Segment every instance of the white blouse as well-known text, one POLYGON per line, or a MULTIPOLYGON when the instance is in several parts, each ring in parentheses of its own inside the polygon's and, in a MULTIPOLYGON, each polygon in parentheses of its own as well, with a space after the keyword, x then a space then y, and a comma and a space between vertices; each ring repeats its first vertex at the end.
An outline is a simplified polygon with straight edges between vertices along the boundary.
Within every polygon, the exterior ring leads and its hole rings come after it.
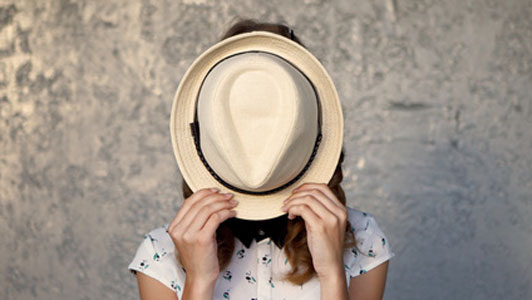
MULTIPOLYGON (((282 273, 290 270, 290 264, 281 249, 268 237, 258 242, 253 240, 249 250, 235 237, 235 248, 232 259, 226 269, 221 272, 215 284, 213 300, 243 299, 247 300, 252 299, 268 300, 275 299, 283 300, 290 299, 320 299, 320 282, 316 275, 303 285, 295 285, 286 281, 280 281, 282 273)), ((152 277, 174 291, 180 300, 185 283, 186 275, 184 267, 176 260, 174 243, 167 232, 169 223, 150 231, 146 234, 128 268, 133 273, 140 271, 152 277)), ((354 248, 346 249, 344 253, 344 266, 347 284, 349 287, 350 278, 364 273, 374 268, 394 256, 388 240, 376 222, 375 217, 370 213, 347 207, 348 217, 357 241, 357 246, 361 253, 354 248)))

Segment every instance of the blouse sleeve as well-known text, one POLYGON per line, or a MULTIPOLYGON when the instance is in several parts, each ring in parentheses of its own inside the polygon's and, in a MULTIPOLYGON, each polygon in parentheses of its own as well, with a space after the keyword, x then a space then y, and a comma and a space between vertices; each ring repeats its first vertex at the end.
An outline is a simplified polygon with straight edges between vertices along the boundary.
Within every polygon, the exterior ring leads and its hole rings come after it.
POLYGON ((139 246, 133 259, 130 263, 128 267, 131 273, 136 275, 136 272, 141 272, 157 280, 175 292, 181 300, 186 276, 185 269, 178 261, 175 255, 175 246, 167 231, 168 224, 146 233, 143 239, 139 246))
POLYGON ((349 216, 349 220, 352 227, 351 229, 354 233, 357 247, 352 247, 348 256, 346 264, 350 277, 354 277, 365 273, 388 260, 395 255, 387 238, 377 223, 375 217, 370 213, 360 211, 352 208, 348 208, 349 216))

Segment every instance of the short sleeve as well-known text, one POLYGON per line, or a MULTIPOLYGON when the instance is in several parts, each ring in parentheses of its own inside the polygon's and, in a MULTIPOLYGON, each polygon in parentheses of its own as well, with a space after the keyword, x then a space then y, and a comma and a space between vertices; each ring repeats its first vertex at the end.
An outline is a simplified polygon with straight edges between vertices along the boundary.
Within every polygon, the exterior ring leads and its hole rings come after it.
POLYGON ((178 261, 175 255, 175 246, 167 231, 168 224, 165 225, 155 229, 144 235, 143 239, 139 246, 133 259, 130 263, 128 267, 131 273, 141 272, 159 281, 169 288, 176 292, 180 300, 182 295, 186 276, 185 270, 178 261))
POLYGON ((354 277, 363 274, 390 259, 395 255, 388 239, 377 223, 374 215, 370 213, 361 211, 353 208, 348 207, 348 216, 355 238, 357 247, 352 247, 347 255, 346 262, 346 267, 350 277, 354 277))

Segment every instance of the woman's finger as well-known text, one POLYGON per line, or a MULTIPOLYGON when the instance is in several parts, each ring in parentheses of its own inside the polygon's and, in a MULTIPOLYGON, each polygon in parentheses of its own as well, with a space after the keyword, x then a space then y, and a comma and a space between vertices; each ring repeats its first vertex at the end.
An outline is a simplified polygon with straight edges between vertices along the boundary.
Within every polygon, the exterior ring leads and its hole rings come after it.
POLYGON ((219 213, 222 209, 230 209, 237 205, 227 200, 222 201, 210 201, 213 203, 205 203, 203 207, 200 209, 190 225, 188 230, 195 232, 200 231, 205 224, 208 218, 213 214, 219 213))
POLYGON ((191 227, 195 219, 197 219, 199 213, 207 206, 212 203, 219 202, 228 202, 228 197, 224 194, 217 193, 213 193, 208 195, 204 198, 199 200, 195 203, 190 208, 187 214, 183 217, 181 222, 179 223, 179 227, 188 232, 195 232, 199 231, 204 224, 200 224, 200 226, 194 226, 196 231, 191 231, 191 227))
POLYGON ((335 215, 339 217, 343 214, 344 209, 335 205, 331 199, 326 196, 321 190, 315 189, 307 189, 305 190, 297 191, 285 200, 285 204, 290 202, 294 199, 300 197, 306 196, 308 195, 313 197, 316 199, 331 212, 335 215))
POLYGON ((191 197, 186 198, 176 215, 169 225, 167 230, 172 230, 174 226, 178 224, 187 213, 191 206, 193 204, 199 200, 207 196, 207 195, 217 193, 217 192, 212 190, 209 188, 204 188, 197 191, 190 196, 191 197))
POLYGON ((297 188, 293 190, 293 192, 297 192, 309 189, 317 189, 319 190, 327 196, 333 203, 339 207, 345 206, 337 199, 337 198, 335 194, 331 191, 327 184, 323 183, 316 183, 308 182, 303 184, 297 188))
POLYGON ((314 231, 319 227, 323 227, 323 222, 313 211, 308 205, 304 204, 300 204, 292 206, 291 206, 288 211, 289 215, 295 216, 301 216, 304 220, 306 225, 309 230, 314 231))
POLYGON ((200 231, 200 234, 204 234, 209 236, 213 236, 216 230, 219 226, 221 223, 230 218, 235 217, 237 213, 236 212, 235 210, 223 209, 224 210, 217 211, 217 212, 210 215, 207 221, 203 227, 200 231))
MULTIPOLYGON (((330 211, 324 204, 313 195, 309 194, 300 196, 293 198, 284 205, 287 212, 291 207, 299 205, 306 205, 322 220, 328 224, 337 219, 337 217, 334 212, 330 211)), ((321 194, 317 197, 326 197, 321 194)))

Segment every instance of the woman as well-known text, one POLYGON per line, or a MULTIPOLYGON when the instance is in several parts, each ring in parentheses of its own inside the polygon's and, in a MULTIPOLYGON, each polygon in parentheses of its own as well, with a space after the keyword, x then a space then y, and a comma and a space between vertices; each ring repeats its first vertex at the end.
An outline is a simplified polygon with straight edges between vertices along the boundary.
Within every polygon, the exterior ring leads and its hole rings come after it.
MULTIPOLYGON (((308 182, 294 190, 283 206, 284 215, 262 221, 236 219, 235 207, 239 204, 231 201, 232 194, 220 193, 218 189, 200 189, 194 193, 183 179, 184 203, 172 222, 147 233, 129 267, 137 276, 141 299, 307 299, 381 299, 384 291, 389 259, 394 255, 386 238, 378 226, 373 215, 345 206, 346 199, 340 184, 343 178, 341 165, 344 157, 343 148, 334 173, 327 185, 318 183, 308 182)), ((281 35, 303 45, 290 28, 281 24, 261 23, 251 20, 241 20, 234 25, 223 35, 222 40, 242 33, 260 30, 281 35)))

